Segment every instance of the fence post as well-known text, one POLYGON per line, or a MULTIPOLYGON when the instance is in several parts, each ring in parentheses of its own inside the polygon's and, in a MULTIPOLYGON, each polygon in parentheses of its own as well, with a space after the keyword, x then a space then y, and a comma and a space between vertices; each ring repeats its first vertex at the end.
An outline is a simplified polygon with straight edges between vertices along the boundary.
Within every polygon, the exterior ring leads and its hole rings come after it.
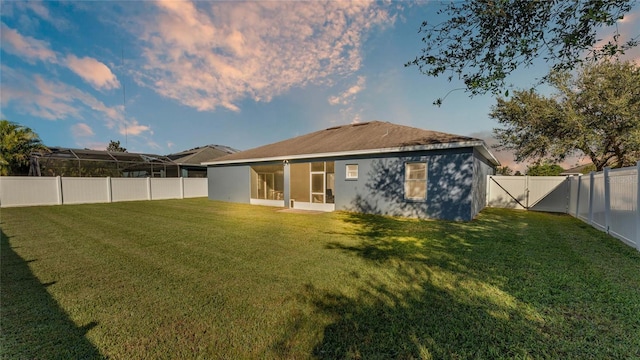
POLYGON ((589 189, 589 224, 593 226, 593 207, 594 187, 594 176, 595 174, 592 170, 589 175, 589 180, 590 184, 589 189))
POLYGON ((107 193, 107 197, 108 203, 111 203, 112 201, 112 190, 111 177, 107 177, 106 179, 107 193))
POLYGON ((636 237, 635 241, 636 249, 640 252, 640 161, 638 161, 636 167, 636 185, 637 189, 636 196, 636 237))
POLYGON ((62 206, 63 202, 62 183, 61 176, 56 176, 56 180, 57 198, 57 204, 62 206))
POLYGON ((147 200, 152 200, 152 195, 151 182, 151 178, 149 177, 147 177, 147 200))
POLYGON ((610 197, 610 189, 609 176, 610 176, 609 172, 610 168, 605 166, 603 174, 604 185, 605 217, 605 232, 609 235, 610 221, 610 214, 611 210, 610 197))
POLYGON ((179 178, 180 184, 180 199, 184 199, 184 178, 182 176, 179 178))

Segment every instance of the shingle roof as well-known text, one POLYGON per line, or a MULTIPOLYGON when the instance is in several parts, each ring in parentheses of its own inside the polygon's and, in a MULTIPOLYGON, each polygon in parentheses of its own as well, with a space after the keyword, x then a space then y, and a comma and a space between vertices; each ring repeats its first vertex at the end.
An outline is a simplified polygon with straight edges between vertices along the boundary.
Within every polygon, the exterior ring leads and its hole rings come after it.
POLYGON ((427 130, 385 122, 374 121, 334 127, 244 151, 218 158, 212 164, 223 162, 225 163, 242 162, 241 160, 273 158, 302 155, 347 153, 356 151, 360 152, 370 150, 374 152, 379 149, 406 148, 441 144, 460 143, 467 143, 482 144, 482 140, 469 137, 427 130))
POLYGON ((211 161, 226 155, 238 152, 238 150, 226 146, 218 145, 208 145, 199 147, 173 154, 166 155, 176 163, 183 165, 199 165, 204 162, 211 161))

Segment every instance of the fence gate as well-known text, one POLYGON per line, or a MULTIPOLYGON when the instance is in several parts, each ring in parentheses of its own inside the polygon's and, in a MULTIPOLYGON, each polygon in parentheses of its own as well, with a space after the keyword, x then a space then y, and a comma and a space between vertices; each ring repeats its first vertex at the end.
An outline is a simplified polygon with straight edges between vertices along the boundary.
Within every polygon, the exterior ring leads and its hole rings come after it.
POLYGON ((569 185, 568 176, 489 176, 489 180, 487 183, 487 206, 494 207, 520 209, 539 211, 566 213, 568 208, 569 192, 569 185))

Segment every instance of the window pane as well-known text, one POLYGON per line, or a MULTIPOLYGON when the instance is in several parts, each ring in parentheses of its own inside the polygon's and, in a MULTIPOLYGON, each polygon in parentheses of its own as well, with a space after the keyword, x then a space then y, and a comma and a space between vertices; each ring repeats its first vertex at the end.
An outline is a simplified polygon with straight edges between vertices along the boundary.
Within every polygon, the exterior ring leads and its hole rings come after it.
POLYGON ((405 163, 405 198, 410 199, 421 200, 426 199, 427 186, 426 182, 427 178, 427 172, 426 163, 405 163))
POLYGON ((356 164, 352 164, 354 165, 346 165, 346 178, 349 179, 357 179, 358 177, 358 165, 356 164))
POLYGON ((313 174, 311 175, 312 185, 312 192, 315 193, 324 193, 324 174, 313 174))
POLYGON ((406 187, 406 198, 413 199, 426 199, 426 183, 423 181, 408 181, 406 187))
POLYGON ((324 171, 324 162, 313 162, 315 163, 311 163, 311 171, 324 171))
POLYGON ((406 172, 407 179, 424 180, 426 180, 426 163, 407 163, 406 166, 407 171, 406 172))

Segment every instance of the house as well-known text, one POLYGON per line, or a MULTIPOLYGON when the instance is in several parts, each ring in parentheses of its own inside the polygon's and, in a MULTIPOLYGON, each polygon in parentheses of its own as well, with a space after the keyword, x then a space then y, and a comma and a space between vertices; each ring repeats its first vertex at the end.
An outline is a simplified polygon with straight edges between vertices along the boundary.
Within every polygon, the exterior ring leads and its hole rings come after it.
POLYGON ((238 152, 238 150, 227 146, 219 145, 206 145, 177 153, 167 155, 168 158, 178 165, 181 177, 187 177, 191 178, 196 177, 206 177, 207 173, 206 166, 201 164, 204 162, 211 161, 222 156, 238 152))
POLYGON ((330 128, 279 142, 224 156, 207 163, 208 173, 209 199, 232 202, 326 211, 341 210, 399 216, 456 220, 471 220, 485 205, 487 175, 495 174, 495 167, 500 164, 480 139, 426 130, 379 121, 373 121, 330 128))

